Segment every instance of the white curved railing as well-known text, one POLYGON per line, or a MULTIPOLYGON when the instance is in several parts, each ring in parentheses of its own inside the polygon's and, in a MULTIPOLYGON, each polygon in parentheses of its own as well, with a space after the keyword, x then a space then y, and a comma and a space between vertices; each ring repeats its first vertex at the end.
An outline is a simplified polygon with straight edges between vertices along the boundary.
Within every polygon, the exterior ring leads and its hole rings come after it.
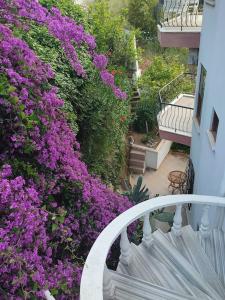
POLYGON ((83 271, 80 290, 80 300, 103 300, 104 291, 110 292, 110 279, 107 275, 106 268, 106 259, 112 245, 117 238, 121 235, 121 243, 120 241, 121 252, 120 261, 125 264, 129 262, 129 242, 127 236, 127 227, 135 221, 144 216, 143 236, 142 243, 146 243, 149 247, 151 244, 151 228, 149 222, 149 213, 162 208, 170 206, 177 206, 177 208, 174 219, 172 230, 174 234, 179 235, 181 230, 182 222, 181 210, 182 204, 186 204, 190 203, 195 204, 204 204, 203 214, 201 222, 200 231, 203 237, 207 237, 209 230, 209 223, 208 214, 209 206, 225 206, 225 202, 224 198, 209 196, 187 195, 172 195, 170 196, 160 197, 151 199, 133 207, 119 216, 110 223, 99 236, 92 248, 87 258, 83 271))

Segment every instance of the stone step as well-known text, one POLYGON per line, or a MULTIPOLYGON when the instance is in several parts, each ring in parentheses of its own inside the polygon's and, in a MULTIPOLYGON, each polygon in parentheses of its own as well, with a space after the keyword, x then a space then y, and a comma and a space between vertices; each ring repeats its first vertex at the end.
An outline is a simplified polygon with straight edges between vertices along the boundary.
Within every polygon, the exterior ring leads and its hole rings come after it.
POLYGON ((130 168, 129 166, 129 171, 134 174, 144 174, 145 172, 145 168, 135 167, 136 166, 131 166, 130 168))
POLYGON ((132 100, 130 104, 132 105, 130 106, 136 107, 140 102, 141 101, 133 100, 132 100))
POLYGON ((133 151, 133 148, 130 152, 130 159, 139 160, 145 160, 145 153, 142 152, 138 150, 134 149, 133 151))
POLYGON ((135 167, 134 168, 136 167, 141 168, 145 168, 145 160, 138 160, 130 159, 129 162, 129 168, 135 167))
POLYGON ((135 95, 134 97, 133 95, 131 100, 132 102, 136 101, 140 102, 140 98, 141 99, 139 95, 135 95))
POLYGON ((146 154, 146 149, 143 149, 142 146, 137 145, 139 144, 133 144, 131 149, 137 151, 141 153, 146 154))

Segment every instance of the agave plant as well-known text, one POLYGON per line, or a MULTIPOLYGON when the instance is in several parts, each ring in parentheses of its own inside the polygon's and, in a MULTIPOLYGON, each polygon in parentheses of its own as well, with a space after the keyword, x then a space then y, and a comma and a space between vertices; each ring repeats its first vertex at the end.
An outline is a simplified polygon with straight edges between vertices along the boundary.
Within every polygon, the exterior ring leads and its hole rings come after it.
POLYGON ((127 190, 128 190, 124 195, 128 196, 128 197, 134 204, 135 205, 140 203, 149 199, 150 195, 149 194, 149 189, 144 185, 142 188, 143 178, 144 177, 139 176, 136 184, 133 188, 129 188, 127 185, 127 190))

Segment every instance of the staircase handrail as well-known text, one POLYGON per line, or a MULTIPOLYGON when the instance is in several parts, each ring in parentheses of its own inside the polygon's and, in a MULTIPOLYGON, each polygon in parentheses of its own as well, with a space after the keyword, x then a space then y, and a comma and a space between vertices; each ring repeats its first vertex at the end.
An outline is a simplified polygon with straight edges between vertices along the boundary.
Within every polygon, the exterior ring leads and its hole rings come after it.
MULTIPOLYGON (((173 228, 176 233, 179 233, 179 229, 181 225, 179 214, 181 214, 181 206, 184 204, 203 204, 206 208, 210 206, 225 206, 225 202, 224 198, 211 196, 187 195, 168 195, 170 196, 159 197, 145 201, 131 208, 120 215, 109 224, 98 237, 90 251, 84 266, 81 280, 80 295, 80 300, 103 300, 103 279, 108 281, 108 278, 105 278, 104 273, 106 269, 106 260, 112 245, 121 234, 122 239, 121 240, 126 249, 128 240, 126 234, 127 227, 132 223, 144 216, 146 221, 146 216, 153 211, 167 207, 176 205, 178 209, 175 215, 173 228)), ((203 216, 203 225, 201 225, 200 230, 206 237, 208 228, 207 219, 207 215, 208 209, 205 209, 203 216)), ((125 254, 123 259, 127 259, 125 254)))

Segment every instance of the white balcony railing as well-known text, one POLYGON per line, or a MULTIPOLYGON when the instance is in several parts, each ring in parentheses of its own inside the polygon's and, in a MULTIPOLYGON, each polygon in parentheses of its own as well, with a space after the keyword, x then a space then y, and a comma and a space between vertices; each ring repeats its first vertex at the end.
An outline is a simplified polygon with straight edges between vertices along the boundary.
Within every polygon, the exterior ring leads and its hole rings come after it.
POLYGON ((151 227, 149 221, 149 214, 154 211, 169 206, 176 206, 177 208, 174 219, 172 230, 174 234, 179 235, 181 231, 182 221, 181 209, 183 204, 191 203, 194 204, 203 204, 203 213, 201 221, 200 232, 204 238, 207 238, 209 231, 209 220, 208 216, 209 206, 225 206, 224 198, 207 196, 187 195, 172 195, 170 196, 160 197, 146 201, 138 205, 133 207, 122 214, 109 224, 100 235, 94 244, 89 254, 84 267, 81 281, 80 294, 80 300, 103 300, 104 295, 113 295, 114 289, 111 278, 106 266, 106 259, 112 245, 117 238, 121 235, 120 246, 121 253, 120 260, 123 264, 128 264, 130 257, 130 243, 127 234, 127 228, 130 224, 139 219, 144 217, 143 234, 142 243, 146 246, 151 247, 152 237, 151 227))

